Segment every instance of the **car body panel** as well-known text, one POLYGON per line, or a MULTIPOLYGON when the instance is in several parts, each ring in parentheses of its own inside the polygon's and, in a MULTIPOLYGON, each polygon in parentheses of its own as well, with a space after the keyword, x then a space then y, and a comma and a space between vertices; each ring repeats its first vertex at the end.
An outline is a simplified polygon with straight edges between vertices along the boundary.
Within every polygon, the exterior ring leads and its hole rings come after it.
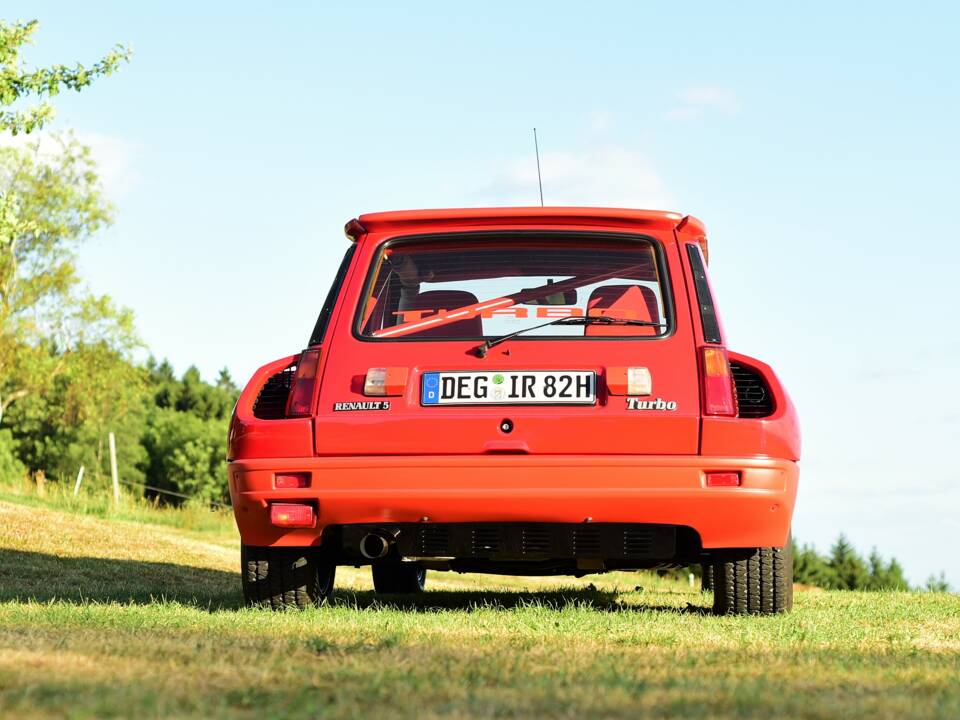
MULTIPOLYGON (((316 409, 316 453, 326 455, 379 454, 484 453, 491 442, 502 440, 498 427, 508 417, 516 427, 509 440, 524 445, 527 453, 563 453, 575 437, 578 452, 591 454, 614 453, 697 454, 699 427, 699 394, 693 332, 688 317, 680 316, 670 337, 634 339, 543 339, 524 335, 492 349, 483 359, 475 354, 477 340, 457 340, 402 342, 357 337, 350 313, 345 313, 333 331, 316 409), (589 407, 549 406, 421 407, 420 397, 422 373, 430 371, 479 371, 589 370, 598 374, 598 405, 589 407), (643 366, 653 373, 653 397, 676 403, 674 410, 630 410, 625 397, 608 395, 604 390, 607 367, 643 366), (369 367, 395 367, 409 370, 409 380, 403 397, 391 398, 389 412, 336 412, 337 404, 370 400, 363 392, 364 377, 369 367)), ((670 231, 643 235, 663 244, 667 277, 679 276, 684 272, 670 231)), ((405 236, 389 233, 367 235, 357 253, 359 267, 370 267, 382 243, 405 236)), ((344 306, 354 308, 360 304, 365 285, 356 280, 344 290, 344 306)), ((586 237, 597 229, 589 226, 564 226, 544 229, 586 237)), ((674 306, 685 309, 688 303, 684 285, 673 283, 674 306)), ((466 227, 450 226, 441 235, 469 231, 466 227)), ((484 227, 484 231, 517 231, 506 227, 484 227)))
POLYGON ((798 469, 795 462, 771 458, 644 456, 559 456, 459 456, 419 456, 321 457, 235 461, 229 467, 232 501, 244 541, 258 545, 317 545, 326 526, 360 523, 448 522, 626 522, 670 524, 695 528, 705 548, 780 546, 786 541, 797 488, 798 469), (290 530, 269 526, 268 502, 312 502, 318 510, 318 527, 290 530), (273 477, 276 472, 310 472, 311 487, 294 490, 274 490, 273 477), (742 473, 742 486, 729 488, 705 487, 703 473, 734 470, 742 473))

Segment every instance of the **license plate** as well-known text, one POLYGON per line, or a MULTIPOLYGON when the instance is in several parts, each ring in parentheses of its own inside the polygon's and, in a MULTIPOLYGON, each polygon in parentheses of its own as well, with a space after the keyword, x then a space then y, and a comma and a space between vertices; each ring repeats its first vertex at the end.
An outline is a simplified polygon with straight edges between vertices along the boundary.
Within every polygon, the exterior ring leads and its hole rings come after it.
POLYGON ((593 371, 487 371, 483 372, 427 372, 422 375, 421 405, 486 405, 558 404, 581 405, 594 404, 596 399, 596 377, 593 371))

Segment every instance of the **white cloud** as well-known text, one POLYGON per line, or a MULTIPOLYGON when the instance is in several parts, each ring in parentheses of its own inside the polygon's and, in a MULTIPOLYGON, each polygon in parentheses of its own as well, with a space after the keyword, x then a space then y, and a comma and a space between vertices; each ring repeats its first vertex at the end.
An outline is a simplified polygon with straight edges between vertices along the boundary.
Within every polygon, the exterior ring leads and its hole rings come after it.
MULTIPOLYGON (((123 197, 138 180, 135 165, 137 158, 143 147, 135 142, 112 136, 90 132, 75 131, 71 134, 78 142, 89 147, 97 166, 97 171, 107 197, 113 200, 123 197)), ((13 147, 26 147, 36 144, 40 155, 52 156, 60 151, 60 146, 55 138, 55 134, 42 131, 28 135, 21 134, 16 136, 0 135, 0 146, 13 147)))
POLYGON ((729 89, 716 86, 700 86, 683 89, 676 94, 676 99, 679 105, 666 113, 667 119, 680 120, 688 120, 700 117, 708 111, 717 111, 730 115, 735 114, 739 109, 739 101, 735 94, 729 89))
POLYGON ((590 128, 593 132, 602 133, 608 131, 613 124, 613 114, 605 110, 596 110, 589 114, 589 124, 590 128))
MULTIPOLYGON (((619 148, 609 148, 594 151, 580 152, 550 152, 541 155, 544 200, 547 205, 586 205, 656 209, 671 209, 675 203, 659 175, 648 160, 640 153, 619 148)), ((486 187, 476 194, 479 203, 492 205, 540 205, 536 164, 532 152, 529 158, 514 161, 486 187)))

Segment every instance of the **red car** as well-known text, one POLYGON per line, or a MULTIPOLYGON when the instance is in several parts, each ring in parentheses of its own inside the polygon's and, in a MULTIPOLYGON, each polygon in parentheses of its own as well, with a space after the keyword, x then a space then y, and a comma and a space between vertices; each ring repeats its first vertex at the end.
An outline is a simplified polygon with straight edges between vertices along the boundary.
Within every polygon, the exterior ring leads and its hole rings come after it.
POLYGON ((770 366, 728 350, 707 273, 706 229, 696 218, 667 212, 593 208, 504 208, 409 211, 363 215, 345 226, 351 241, 305 350, 260 367, 239 397, 229 434, 229 487, 242 540, 243 588, 248 603, 276 608, 320 603, 332 592, 336 565, 370 564, 377 593, 422 592, 427 569, 523 575, 572 575, 698 563, 714 576, 714 610, 719 613, 775 613, 792 607, 791 519, 797 490, 800 435, 794 406, 770 366))

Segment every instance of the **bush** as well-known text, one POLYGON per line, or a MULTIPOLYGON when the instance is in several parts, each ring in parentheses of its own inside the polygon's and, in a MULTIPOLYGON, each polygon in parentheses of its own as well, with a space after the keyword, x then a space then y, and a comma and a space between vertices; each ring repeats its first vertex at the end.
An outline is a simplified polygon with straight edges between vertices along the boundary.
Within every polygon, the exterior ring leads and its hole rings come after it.
POLYGON ((27 472, 26 468, 16 455, 14 442, 11 431, 8 429, 4 428, 0 430, 0 481, 7 481, 22 478, 27 472))
MULTIPOLYGON (((147 427, 142 440, 148 459, 143 468, 147 484, 162 489, 184 494, 202 501, 226 501, 227 491, 224 472, 225 445, 228 420, 206 419, 170 408, 153 408, 148 418, 147 427)), ((164 496, 163 501, 179 503, 175 496, 164 496)))

